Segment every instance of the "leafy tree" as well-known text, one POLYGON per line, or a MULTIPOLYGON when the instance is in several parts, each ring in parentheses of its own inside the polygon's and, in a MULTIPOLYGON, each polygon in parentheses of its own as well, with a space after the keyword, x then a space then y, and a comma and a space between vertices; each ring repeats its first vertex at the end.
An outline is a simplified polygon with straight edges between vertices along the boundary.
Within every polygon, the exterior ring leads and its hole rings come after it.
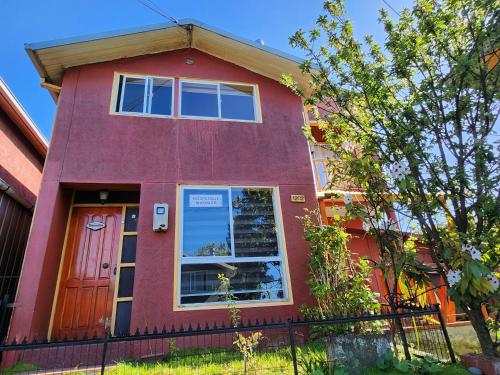
POLYGON ((305 103, 317 106, 315 114, 338 161, 330 164, 334 184, 349 182, 364 192, 366 197, 376 197, 381 213, 393 208, 415 222, 437 269, 447 281, 450 296, 467 314, 477 334, 483 353, 498 356, 480 308, 489 301, 490 307, 498 309, 500 179, 499 144, 495 127, 498 119, 500 102, 498 53, 499 49, 499 3, 491 0, 417 0, 411 9, 405 9, 392 19, 387 10, 381 9, 379 19, 387 34, 382 47, 369 35, 362 42, 354 38, 352 24, 346 17, 343 0, 324 2, 324 13, 318 17, 315 28, 307 32, 300 30, 290 38, 291 45, 306 51, 307 61, 302 64, 302 71, 310 76, 311 88, 307 95, 299 89, 290 76, 284 76, 283 82, 305 98, 305 103))

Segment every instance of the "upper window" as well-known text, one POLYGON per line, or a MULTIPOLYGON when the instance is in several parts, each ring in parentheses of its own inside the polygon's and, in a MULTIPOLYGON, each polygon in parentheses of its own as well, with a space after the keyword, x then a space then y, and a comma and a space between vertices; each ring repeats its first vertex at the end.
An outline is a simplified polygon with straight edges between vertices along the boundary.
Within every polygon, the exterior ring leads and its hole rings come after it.
POLYGON ((180 115, 186 117, 192 117, 222 119, 244 121, 257 121, 256 89, 254 85, 212 82, 190 81, 181 81, 180 88, 181 99, 180 100, 181 106, 180 115))
POLYGON ((156 115, 161 116, 171 116, 173 105, 173 79, 161 77, 148 77, 133 75, 120 75, 119 77, 117 97, 115 103, 115 112, 119 113, 136 114, 156 115))
POLYGON ((283 258, 278 219, 276 215, 275 192, 273 188, 235 187, 183 187, 182 192, 182 211, 179 266, 180 270, 180 290, 179 303, 182 305, 224 303, 225 294, 218 279, 218 274, 224 274, 229 278, 232 292, 239 301, 271 301, 282 300, 286 298, 283 258))

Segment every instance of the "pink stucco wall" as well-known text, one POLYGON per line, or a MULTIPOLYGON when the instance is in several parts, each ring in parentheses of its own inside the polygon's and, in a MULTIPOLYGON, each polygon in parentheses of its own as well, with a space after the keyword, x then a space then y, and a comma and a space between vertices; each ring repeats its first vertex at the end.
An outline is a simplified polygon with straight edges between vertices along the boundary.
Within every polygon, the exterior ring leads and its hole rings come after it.
MULTIPOLYGON (((185 322, 206 321, 207 310, 173 312, 174 244, 177 184, 230 184, 279 186, 294 305, 287 306, 250 308, 243 309, 243 318, 287 317, 298 313, 299 305, 311 301, 304 283, 308 271, 305 259, 307 248, 297 216, 302 214, 304 208, 315 208, 317 204, 307 144, 301 130, 303 123, 301 100, 277 82, 196 50, 180 50, 172 52, 91 65, 69 69, 64 78, 51 144, 44 172, 42 186, 22 276, 10 336, 31 335, 43 336, 47 333, 69 203, 68 187, 91 183, 104 187, 114 184, 140 184, 141 194, 137 255, 131 328, 185 322), (109 114, 114 71, 251 83, 259 86, 263 123, 252 123, 131 117, 109 114), (154 202, 166 202, 170 205, 169 218, 170 227, 167 233, 153 233, 152 228, 152 208, 154 202), (306 203, 290 203, 290 194, 305 194, 306 203), (193 65, 184 64, 187 56, 195 60, 193 65)), ((227 319, 227 310, 210 310, 210 320, 227 319)))

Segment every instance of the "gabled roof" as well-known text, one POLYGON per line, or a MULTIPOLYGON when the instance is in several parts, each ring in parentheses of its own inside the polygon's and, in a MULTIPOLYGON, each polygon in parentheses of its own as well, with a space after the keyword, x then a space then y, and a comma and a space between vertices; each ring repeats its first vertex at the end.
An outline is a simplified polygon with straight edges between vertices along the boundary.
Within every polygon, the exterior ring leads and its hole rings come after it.
POLYGON ((272 79, 279 81, 283 73, 290 73, 304 90, 308 85, 308 79, 302 75, 299 65, 303 60, 259 43, 236 36, 193 19, 183 19, 176 23, 170 22, 140 27, 38 43, 25 44, 26 50, 43 80, 48 84, 61 85, 65 69, 70 67, 174 50, 191 47, 202 51, 245 68, 272 79))
POLYGON ((2 78, 0 76, 0 109, 4 111, 7 115, 42 157, 45 158, 47 153, 48 145, 47 141, 28 114, 14 95, 2 78))

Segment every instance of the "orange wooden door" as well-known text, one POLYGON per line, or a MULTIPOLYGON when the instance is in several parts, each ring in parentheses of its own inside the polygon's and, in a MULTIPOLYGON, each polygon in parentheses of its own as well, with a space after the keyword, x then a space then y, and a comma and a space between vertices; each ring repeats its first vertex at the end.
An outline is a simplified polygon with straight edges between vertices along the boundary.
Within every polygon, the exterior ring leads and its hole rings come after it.
POLYGON ((53 325, 52 338, 65 338, 82 337, 86 332, 90 337, 95 333, 100 336, 104 335, 106 327, 110 325, 112 316, 115 281, 115 270, 119 245, 122 214, 122 207, 74 207, 69 223, 68 235, 62 268, 53 325))

